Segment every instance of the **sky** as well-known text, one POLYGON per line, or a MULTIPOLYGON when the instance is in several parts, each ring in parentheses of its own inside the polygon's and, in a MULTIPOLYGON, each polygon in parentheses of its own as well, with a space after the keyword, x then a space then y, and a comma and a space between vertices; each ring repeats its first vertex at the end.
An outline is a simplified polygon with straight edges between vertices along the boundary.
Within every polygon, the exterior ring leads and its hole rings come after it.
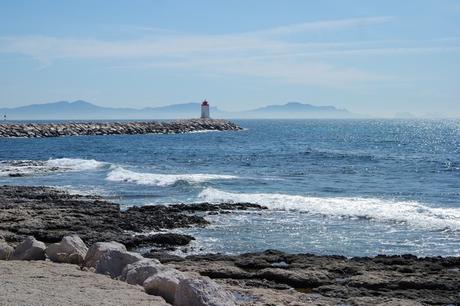
POLYGON ((0 0, 0 108, 58 101, 85 100, 101 106, 120 107, 146 107, 199 101, 205 98, 223 110, 236 111, 295 101, 319 105, 333 105, 356 113, 374 116, 391 117, 398 113, 408 112, 420 116, 426 115, 460 117, 460 0, 357 1, 327 0, 323 1, 295 0, 210 1, 140 0, 121 1, 89 0, 69 1, 53 0, 0 0))

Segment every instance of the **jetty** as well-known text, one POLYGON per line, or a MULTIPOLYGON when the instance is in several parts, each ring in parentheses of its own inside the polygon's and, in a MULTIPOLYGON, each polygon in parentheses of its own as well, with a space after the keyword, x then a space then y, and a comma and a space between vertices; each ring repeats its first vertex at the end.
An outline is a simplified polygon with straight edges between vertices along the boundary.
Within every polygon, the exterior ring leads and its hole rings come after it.
POLYGON ((68 136, 99 135, 122 135, 145 134, 175 134, 204 131, 237 131, 243 129, 236 124, 227 120, 211 119, 189 119, 187 120, 165 121, 164 122, 156 121, 150 121, 138 122, 134 121, 128 122, 72 122, 50 123, 4 123, 0 124, 0 138, 11 138, 15 137, 34 138, 68 136))

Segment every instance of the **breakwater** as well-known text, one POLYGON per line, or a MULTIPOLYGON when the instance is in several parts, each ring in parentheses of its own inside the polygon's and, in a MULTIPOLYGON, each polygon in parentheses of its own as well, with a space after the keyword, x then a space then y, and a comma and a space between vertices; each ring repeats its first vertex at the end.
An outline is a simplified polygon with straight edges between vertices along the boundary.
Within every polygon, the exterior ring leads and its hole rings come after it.
POLYGON ((184 120, 160 122, 158 121, 136 122, 77 122, 55 123, 32 123, 14 124, 6 123, 0 124, 0 137, 22 137, 33 138, 50 137, 69 136, 92 135, 152 134, 173 134, 212 130, 221 131, 232 131, 241 130, 241 127, 229 121, 212 119, 192 119, 188 120, 184 120))

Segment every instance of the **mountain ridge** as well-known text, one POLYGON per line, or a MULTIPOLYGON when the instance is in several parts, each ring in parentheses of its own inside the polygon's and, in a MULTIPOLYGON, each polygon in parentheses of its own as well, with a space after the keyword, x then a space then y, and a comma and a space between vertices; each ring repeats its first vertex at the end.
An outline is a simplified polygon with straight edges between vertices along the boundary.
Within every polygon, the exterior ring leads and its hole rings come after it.
MULTIPOLYGON (((99 106, 83 100, 77 100, 72 102, 66 101, 61 101, 39 104, 34 104, 12 108, 0 108, 0 116, 6 115, 9 120, 57 120, 86 119, 90 120, 103 119, 176 119, 195 118, 200 116, 200 103, 196 102, 181 103, 155 107, 133 108, 126 107, 120 108, 99 106)), ((284 104, 269 105, 245 111, 233 112, 224 111, 214 106, 211 106, 211 116, 215 118, 236 119, 258 119, 321 118, 354 118, 358 116, 345 109, 339 109, 331 105, 325 106, 315 106, 315 105, 292 101, 284 104)))

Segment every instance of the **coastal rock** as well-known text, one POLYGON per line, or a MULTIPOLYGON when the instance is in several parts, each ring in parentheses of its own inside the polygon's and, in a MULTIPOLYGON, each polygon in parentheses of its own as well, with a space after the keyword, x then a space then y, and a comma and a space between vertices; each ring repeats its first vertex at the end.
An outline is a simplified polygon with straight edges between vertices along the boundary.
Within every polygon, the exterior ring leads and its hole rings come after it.
POLYGON ((96 266, 96 273, 104 274, 109 275, 113 278, 119 277, 126 266, 133 263, 144 259, 140 254, 136 253, 117 250, 108 250, 101 255, 96 266))
POLYGON ((168 269, 164 269, 156 274, 146 279, 143 284, 146 293, 156 295, 163 297, 166 301, 173 304, 175 300, 176 290, 181 280, 188 278, 185 274, 175 269, 169 268, 168 269))
POLYGON ((164 243, 185 244, 190 241, 191 237, 186 235, 165 233, 152 235, 132 235, 133 231, 139 233, 194 226, 205 226, 209 224, 200 211, 209 208, 213 209, 238 210, 247 205, 229 204, 211 206, 207 203, 192 204, 192 211, 185 205, 156 205, 140 207, 133 207, 126 210, 120 210, 119 204, 108 202, 94 196, 83 196, 71 194, 57 189, 45 187, 17 186, 0 186, 0 232, 7 242, 20 242, 28 236, 33 236, 37 239, 47 244, 60 242, 63 237, 76 234, 90 247, 95 243, 103 241, 116 241, 125 245, 127 249, 132 249, 142 246, 151 246, 157 243, 164 243))
POLYGON ((45 260, 45 251, 46 247, 44 243, 36 240, 33 236, 28 236, 22 243, 17 246, 13 252, 10 257, 11 260, 45 260))
POLYGON ((137 285, 143 285, 144 281, 148 278, 158 273, 164 269, 164 267, 158 260, 152 259, 145 259, 129 264, 124 268, 120 277, 120 280, 125 281, 130 284, 137 285))
POLYGON ((260 271, 255 275, 259 278, 262 278, 267 280, 272 281, 289 285, 293 287, 302 288, 309 288, 327 284, 331 282, 330 277, 324 272, 317 271, 313 270, 289 270, 277 268, 267 268, 260 271))
POLYGON ((229 262, 214 262, 210 261, 202 262, 192 262, 187 260, 186 262, 182 262, 179 264, 170 264, 180 270, 184 272, 197 272, 201 275, 211 277, 209 278, 224 279, 247 279, 252 278, 253 274, 233 265, 229 262))
POLYGON ((96 268, 97 265, 102 255, 106 252, 113 250, 117 250, 121 252, 127 252, 126 247, 122 244, 117 242, 111 241, 113 242, 98 242, 92 245, 88 250, 85 257, 83 265, 86 267, 90 268, 91 267, 96 268))
MULTIPOLYGON (((289 254, 281 251, 271 250, 235 255, 213 254, 203 254, 180 257, 157 249, 149 254, 161 261, 168 270, 171 266, 185 273, 196 273, 216 279, 222 288, 230 290, 242 305, 341 305, 450 305, 459 304, 460 281, 460 257, 417 257, 413 255, 381 255, 374 257, 347 258, 342 256, 320 256, 312 254, 289 254)), ((233 204, 216 205, 207 203, 186 205, 178 204, 149 206, 145 209, 121 210, 118 205, 93 197, 73 195, 52 188, 23 186, 0 186, 0 240, 4 240, 13 246, 21 242, 28 234, 45 243, 59 242, 65 236, 77 233, 90 247, 86 257, 89 269, 93 271, 105 250, 115 248, 124 253, 127 249, 150 243, 151 235, 132 235, 132 231, 148 232, 178 227, 207 224, 202 216, 208 211, 219 213, 234 209, 243 209, 248 206, 242 203, 240 208, 233 204), (101 245, 100 241, 118 241, 126 245, 105 242, 101 245)), ((24 288, 29 289, 31 281, 6 262, 0 272, 0 280, 6 269, 12 270, 9 274, 24 282, 24 288)), ((70 266, 43 261, 16 263, 20 266, 39 265, 70 266)), ((67 273, 66 279, 78 282, 73 273, 67 273)), ((104 280, 109 278, 89 272, 104 280)), ((72 265, 72 269, 81 272, 77 267, 72 265)), ((247 209, 260 209, 255 206, 247 209)), ((47 281, 39 278, 33 280, 47 281)))
POLYGON ((160 234, 156 234, 149 236, 149 241, 150 243, 159 245, 164 246, 184 246, 190 243, 190 241, 195 240, 195 238, 189 235, 180 234, 174 233, 162 233, 160 234))
POLYGON ((230 293, 223 289, 216 283, 209 278, 205 277, 198 278, 189 278, 181 280, 177 288, 174 303, 175 306, 231 306, 236 305, 235 298, 230 293))
POLYGON ((4 242, 0 242, 0 260, 8 260, 13 252, 14 250, 14 248, 9 245, 8 244, 4 242))
POLYGON ((252 273, 247 272, 240 268, 233 266, 227 265, 223 266, 213 263, 215 264, 211 263, 201 271, 200 270, 200 274, 206 276, 213 278, 217 278, 240 279, 246 279, 252 277, 252 273))
MULTIPOLYGON (((210 224, 204 217, 183 213, 186 212, 174 205, 170 206, 162 205, 148 205, 146 206, 138 206, 130 207, 126 212, 122 213, 120 221, 120 227, 126 230, 137 232, 143 232, 150 231, 154 229, 169 229, 181 227, 187 227, 191 225, 195 225, 204 226, 210 224)), ((154 235, 143 237, 148 240, 155 239, 154 235)))
POLYGON ((50 259, 52 261, 61 263, 82 264, 84 260, 87 253, 88 249, 84 242, 82 241, 80 237, 76 235, 66 236, 59 243, 55 243, 48 246, 45 251, 46 254, 50 259))
POLYGON ((393 298, 382 298, 366 297, 362 297, 360 298, 355 298, 347 300, 347 304, 359 306, 366 306, 370 305, 381 306, 423 306, 424 304, 414 301, 405 299, 393 298))

